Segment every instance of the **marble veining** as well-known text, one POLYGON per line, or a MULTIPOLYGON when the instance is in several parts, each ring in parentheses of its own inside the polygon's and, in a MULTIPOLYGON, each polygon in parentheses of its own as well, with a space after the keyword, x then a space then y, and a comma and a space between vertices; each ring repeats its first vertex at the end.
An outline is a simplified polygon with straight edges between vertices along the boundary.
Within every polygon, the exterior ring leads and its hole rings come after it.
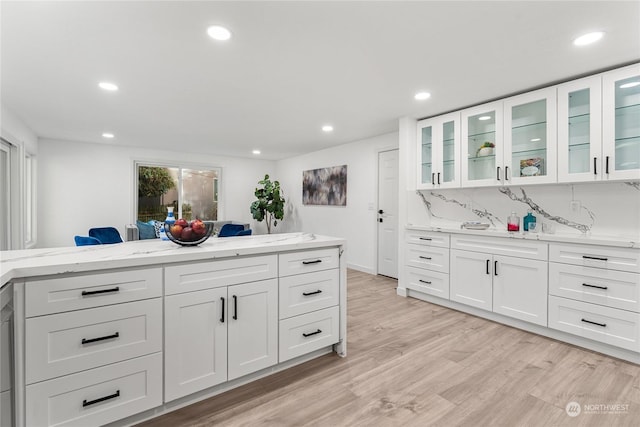
POLYGON ((584 233, 589 232, 595 221, 595 214, 590 210, 583 206, 582 207, 588 214, 591 219, 591 224, 582 224, 548 213, 529 197, 523 188, 519 188, 522 194, 521 196, 516 195, 509 187, 499 187, 499 192, 505 195, 514 201, 518 201, 527 205, 536 213, 543 216, 547 220, 556 222, 563 225, 576 229, 584 233))
POLYGON ((631 182, 624 182, 624 184, 633 188, 636 190, 640 191, 640 181, 633 181, 631 182))
POLYGON ((467 204, 459 201, 455 199, 450 199, 441 194, 430 192, 431 195, 440 199, 447 203, 452 203, 470 211, 480 218, 483 218, 487 220, 494 226, 498 223, 504 226, 504 222, 498 217, 485 209, 479 209, 471 207, 467 204))

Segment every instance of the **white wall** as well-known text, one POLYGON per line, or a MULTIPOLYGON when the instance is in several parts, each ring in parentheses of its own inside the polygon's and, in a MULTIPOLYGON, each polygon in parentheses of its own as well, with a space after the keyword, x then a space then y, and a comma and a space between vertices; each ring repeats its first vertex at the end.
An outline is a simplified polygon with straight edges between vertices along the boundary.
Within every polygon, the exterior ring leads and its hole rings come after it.
POLYGON ((21 144, 26 152, 27 154, 36 155, 38 150, 38 139, 35 133, 18 117, 11 111, 2 104, 0 108, 0 120, 2 136, 10 142, 16 144, 21 144))
POLYGON ((377 250, 376 246, 377 234, 377 175, 378 151, 386 149, 398 148, 398 133, 391 133, 283 160, 277 162, 277 174, 272 177, 279 180, 283 189, 287 203, 284 221, 275 228, 275 232, 287 232, 302 231, 344 238, 347 240, 347 264, 351 268, 375 274, 377 270, 377 250), (306 206, 302 204, 302 174, 304 170, 343 165, 347 164, 347 206, 306 206))
POLYGON ((254 224, 249 207, 254 198, 253 194, 258 181, 267 173, 272 174, 277 164, 273 161, 223 157, 167 151, 152 151, 145 149, 124 147, 111 145, 49 140, 41 140, 39 144, 38 203, 39 234, 37 247, 74 246, 73 235, 87 235, 89 228, 100 226, 115 226, 124 237, 124 226, 135 221, 133 208, 134 194, 134 160, 165 161, 199 164, 222 168, 222 186, 220 190, 220 205, 219 218, 250 222, 256 233, 266 232, 263 224, 254 224))

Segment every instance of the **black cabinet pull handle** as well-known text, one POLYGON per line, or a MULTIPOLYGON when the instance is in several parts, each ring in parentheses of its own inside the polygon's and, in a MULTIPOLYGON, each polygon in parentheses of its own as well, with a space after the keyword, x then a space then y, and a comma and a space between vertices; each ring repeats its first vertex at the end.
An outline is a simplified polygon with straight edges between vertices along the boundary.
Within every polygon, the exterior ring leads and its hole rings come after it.
POLYGON ((500 168, 498 165, 497 169, 497 173, 496 180, 500 181, 500 168))
POLYGON ((97 342, 109 339, 117 338, 119 337, 119 333, 118 332, 114 333, 114 334, 106 336, 96 338, 86 339, 83 338, 81 342, 83 345, 95 342, 97 342))
POLYGON ((433 259, 431 257, 419 256, 419 258, 429 260, 433 259))
POLYGON ((608 258, 601 257, 597 257, 584 255, 582 257, 585 259, 599 260, 602 261, 608 261, 608 258))
POLYGON ((592 324, 603 327, 606 327, 606 324, 604 323, 600 323, 587 320, 583 318, 581 321, 587 323, 592 324))
POLYGON ((420 279, 419 278, 419 282, 427 284, 432 284, 432 282, 431 281, 427 281, 420 279))
POLYGON ((120 396, 120 390, 117 390, 114 394, 106 396, 93 400, 89 401, 85 399, 82 404, 83 407, 89 406, 95 404, 108 400, 116 398, 120 396))
POLYGON ((318 331, 313 332, 306 334, 308 333, 306 333, 301 334, 305 337, 307 337, 322 333, 323 332, 319 329, 316 330, 318 331))
POLYGON ((119 287, 116 286, 116 287, 108 289, 99 290, 93 291, 82 291, 81 295, 84 296, 100 294, 107 293, 115 292, 119 292, 119 287))
POLYGON ((432 173, 432 185, 435 185, 435 181, 434 176, 435 178, 435 173, 432 173))
POLYGON ((221 315, 220 322, 223 323, 224 323, 225 319, 225 298, 223 297, 221 297, 221 315))
POLYGON ((489 269, 490 267, 490 261, 488 258, 486 261, 486 274, 489 275, 490 273, 489 269))
POLYGON ((593 160, 593 165, 594 175, 597 175, 597 157, 594 157, 593 160))
POLYGON ((605 167, 605 173, 608 174, 609 174, 609 156, 606 156, 605 167))
POLYGON ((419 240, 431 241, 432 239, 433 238, 419 237, 419 240))
POLYGON ((305 265, 321 263, 323 261, 320 259, 316 259, 318 260, 308 261, 304 261, 301 263, 305 265))
POLYGON ((378 214, 382 214, 385 212, 381 209, 379 209, 378 214))
POLYGON ((498 260, 494 261, 494 275, 497 276, 498 276, 497 265, 498 265, 498 261, 496 261, 498 260))
POLYGON ((317 291, 309 292, 303 292, 304 297, 305 296, 308 296, 322 293, 322 290, 315 290, 317 291))
POLYGON ((237 296, 235 295, 233 295, 234 305, 234 312, 233 319, 236 320, 238 319, 237 299, 237 296))
POLYGON ((606 290, 609 288, 605 286, 589 285, 591 284, 582 283, 582 286, 594 288, 606 290))
POLYGON ((442 173, 438 172, 437 175, 437 182, 439 186, 440 184, 440 174, 442 173))
POLYGON ((505 180, 509 180, 509 176, 508 172, 509 168, 508 166, 505 166, 505 180))

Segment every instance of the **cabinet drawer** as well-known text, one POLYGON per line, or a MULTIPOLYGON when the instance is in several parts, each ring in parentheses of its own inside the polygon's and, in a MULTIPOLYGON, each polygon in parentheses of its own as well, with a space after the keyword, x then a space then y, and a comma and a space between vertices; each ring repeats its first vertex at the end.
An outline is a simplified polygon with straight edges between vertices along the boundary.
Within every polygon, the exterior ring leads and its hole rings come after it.
POLYGON ((454 235, 451 239, 451 248, 455 249, 517 257, 547 261, 548 257, 548 244, 546 243, 513 238, 492 238, 473 236, 464 236, 454 235))
POLYGON ((445 299, 449 299, 449 275, 445 273, 441 273, 412 267, 407 267, 407 275, 408 279, 407 288, 413 290, 440 297, 445 299))
POLYGON ((282 362, 339 342, 339 307, 335 306, 330 308, 298 316, 280 321, 279 332, 279 361, 282 362))
POLYGON ((162 296, 162 268, 157 268, 101 273, 40 280, 28 280, 25 287, 26 313, 27 317, 95 307, 162 296))
POLYGON ((640 327, 640 314, 583 302, 553 296, 549 296, 549 316, 548 327, 597 341, 634 351, 639 351, 640 327))
POLYGON ((248 257, 184 264, 165 267, 165 294, 170 295, 236 284, 268 279, 277 277, 277 254, 264 256, 248 257))
POLYGON ((640 312, 640 274, 581 266, 555 263, 551 262, 549 266, 549 293, 558 296, 636 312, 640 312))
POLYGON ((333 306, 339 304, 339 270, 336 269, 322 271, 285 277, 279 280, 279 297, 280 319, 287 318, 333 306))
POLYGON ((436 247, 431 247, 413 244, 407 244, 406 249, 405 258, 407 265, 411 266, 445 273, 449 273, 449 249, 436 247))
POLYGON ((159 351, 162 345, 162 300, 158 298, 117 305, 26 319, 25 361, 26 365, 26 384, 32 383, 159 351))
POLYGON ((94 426, 101 425, 162 405, 162 353, 150 355, 90 370, 35 384, 26 387, 26 426, 94 426))
POLYGON ((450 244, 450 235, 445 233, 423 231, 417 230, 406 230, 406 242, 408 243, 419 244, 427 246, 432 246, 445 248, 449 248, 450 244))
POLYGON ((284 253, 279 255, 279 273, 280 277, 293 275, 303 273, 339 268, 339 248, 329 248, 324 249, 284 253))
POLYGON ((554 244, 550 244, 550 261, 604 269, 609 269, 640 273, 640 251, 632 249, 597 246, 554 244))

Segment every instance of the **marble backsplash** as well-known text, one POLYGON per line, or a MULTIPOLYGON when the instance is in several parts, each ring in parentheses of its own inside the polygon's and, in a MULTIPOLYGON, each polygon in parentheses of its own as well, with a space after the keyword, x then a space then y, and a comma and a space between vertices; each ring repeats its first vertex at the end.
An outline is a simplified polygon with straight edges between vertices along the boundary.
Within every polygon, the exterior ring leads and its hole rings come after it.
POLYGON ((448 229, 457 228, 465 221, 480 221, 490 224, 491 229, 506 230, 507 217, 515 211, 522 219, 530 209, 538 221, 545 224, 548 230, 559 234, 628 237, 638 241, 640 237, 640 181, 629 182, 568 184, 437 190, 421 190, 408 193, 408 223, 414 225, 437 227, 448 229))

